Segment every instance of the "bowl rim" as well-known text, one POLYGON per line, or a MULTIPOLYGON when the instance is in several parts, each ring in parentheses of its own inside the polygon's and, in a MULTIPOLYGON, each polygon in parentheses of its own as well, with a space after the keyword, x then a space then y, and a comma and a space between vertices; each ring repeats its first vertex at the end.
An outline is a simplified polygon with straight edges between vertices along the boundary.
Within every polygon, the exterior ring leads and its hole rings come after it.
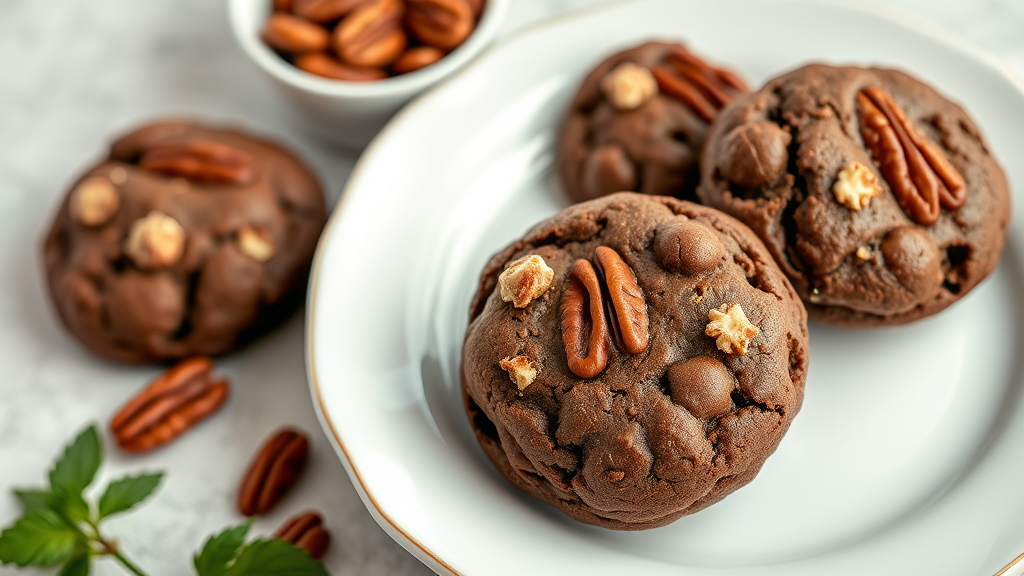
POLYGON ((467 64, 491 44, 500 31, 510 0, 486 0, 485 8, 475 29, 466 41, 435 64, 410 73, 370 82, 354 82, 322 78, 299 70, 280 57, 259 38, 260 29, 249 26, 253 12, 270 14, 271 10, 271 0, 227 0, 228 16, 233 35, 243 50, 264 72, 285 84, 299 90, 323 96, 344 99, 365 99, 414 94, 436 83, 467 64))

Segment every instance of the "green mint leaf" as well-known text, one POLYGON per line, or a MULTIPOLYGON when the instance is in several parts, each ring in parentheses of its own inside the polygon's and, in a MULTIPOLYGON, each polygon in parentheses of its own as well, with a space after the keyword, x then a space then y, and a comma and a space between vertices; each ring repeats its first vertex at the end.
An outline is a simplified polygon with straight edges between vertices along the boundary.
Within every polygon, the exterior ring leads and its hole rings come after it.
POLYGON ((50 495, 50 509, 63 516, 70 521, 77 524, 84 522, 88 522, 91 518, 90 508, 88 504, 80 493, 70 493, 58 492, 50 495))
POLYGON ((228 567, 236 558, 245 541, 246 536, 254 520, 250 519, 242 524, 228 529, 208 539, 201 552, 193 558, 194 565, 199 576, 222 576, 226 571, 228 567))
POLYGON ((59 494, 80 495, 85 488, 92 482, 99 467, 102 456, 102 450, 100 440, 96 429, 94 425, 88 428, 77 437, 71 445, 67 446, 63 455, 58 459, 49 475, 52 492, 59 494))
POLYGON ((130 476, 115 481, 108 485, 107 489, 99 500, 98 513, 100 519, 126 511, 147 498, 154 492, 163 477, 163 473, 150 473, 137 476, 130 476))
POLYGON ((53 497, 49 490, 41 489, 31 489, 21 490, 15 489, 14 494, 21 504, 24 514, 37 510, 51 508, 53 504, 53 497))
POLYGON ((328 576, 328 573, 321 563, 310 556, 306 551, 280 539, 267 540, 257 539, 244 548, 236 561, 223 575, 228 576, 328 576))
POLYGON ((31 512, 22 517, 12 526, 0 533, 0 563, 21 566, 52 566, 68 560, 84 546, 84 535, 79 531, 71 527, 54 511, 44 509, 31 512))
POLYGON ((87 552, 75 557, 65 563, 58 575, 59 576, 88 576, 90 572, 90 562, 91 558, 87 552))

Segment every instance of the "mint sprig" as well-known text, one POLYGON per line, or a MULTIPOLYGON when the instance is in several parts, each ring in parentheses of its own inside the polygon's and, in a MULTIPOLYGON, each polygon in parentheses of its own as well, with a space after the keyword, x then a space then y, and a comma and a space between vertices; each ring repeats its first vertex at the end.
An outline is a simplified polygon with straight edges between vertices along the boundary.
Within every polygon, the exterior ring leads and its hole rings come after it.
MULTIPOLYGON (((97 503, 91 504, 84 498, 84 491, 93 483, 103 458, 102 445, 96 427, 91 425, 68 445, 49 473, 49 487, 13 490, 24 514, 0 533, 0 564, 24 567, 44 567, 61 566, 60 576, 89 576, 92 558, 111 557, 129 572, 138 576, 146 576, 145 572, 124 555, 117 542, 104 536, 99 524, 107 518, 130 510, 147 499, 156 491, 163 477, 163 473, 144 473, 115 480, 106 487, 97 503)), ((251 520, 210 537, 193 560, 198 576, 324 576, 328 574, 320 562, 312 558, 306 551, 280 539, 266 540, 258 538, 246 544, 246 537, 252 524, 251 520)))

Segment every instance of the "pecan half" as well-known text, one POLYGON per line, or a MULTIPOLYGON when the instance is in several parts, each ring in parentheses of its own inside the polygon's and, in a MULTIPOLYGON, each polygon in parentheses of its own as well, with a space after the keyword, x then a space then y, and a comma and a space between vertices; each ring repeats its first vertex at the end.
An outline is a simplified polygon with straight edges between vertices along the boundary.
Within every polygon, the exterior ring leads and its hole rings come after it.
POLYGON ((295 14, 303 18, 317 22, 327 22, 341 18, 368 0, 294 0, 294 4, 292 10, 295 14))
POLYGON ((322 26, 305 19, 282 13, 274 13, 267 21, 262 32, 261 36, 265 43, 278 50, 294 53, 319 52, 327 49, 329 42, 329 34, 322 26))
POLYGON ((469 37, 474 28, 475 19, 472 6, 465 0, 407 0, 408 10, 406 17, 406 25, 413 35, 425 44, 446 51, 453 50, 469 37))
POLYGON ((722 108, 732 99, 735 93, 748 91, 744 81, 729 71, 711 66, 682 47, 676 47, 667 57, 668 65, 661 64, 650 68, 657 82, 661 91, 682 101, 706 122, 711 122, 722 108))
POLYGON ((927 226, 937 222, 941 207, 956 211, 966 203, 966 182, 938 147, 921 135, 888 93, 877 87, 867 87, 857 95, 860 130, 865 143, 904 212, 916 223, 927 226))
POLYGON ((605 303, 613 336, 618 347, 631 354, 638 354, 646 351, 649 343, 649 321, 645 297, 633 271, 615 250, 606 246, 600 246, 595 251, 597 269, 605 283, 607 299, 605 303))
POLYGON ((338 55, 346 62, 356 66, 369 67, 378 67, 390 65, 402 54, 407 44, 407 38, 401 26, 401 20, 404 10, 403 4, 398 0, 375 0, 360 6, 343 19, 333 33, 333 46, 338 55))
POLYGON ((139 162, 141 167, 147 170, 170 176, 176 176, 199 182, 235 184, 246 184, 254 179, 256 172, 256 165, 252 157, 247 153, 234 147, 210 141, 197 139, 182 143, 156 144, 144 152, 139 162))
POLYGON ((569 368, 576 375, 582 378, 592 378, 604 370, 608 361, 608 330, 604 313, 601 288, 596 271, 590 262, 579 258, 570 269, 567 287, 562 297, 561 310, 561 329, 569 368))
POLYGON ((323 526, 321 515, 315 512, 306 512, 287 521, 274 533, 274 537, 285 541, 305 550, 315 559, 321 559, 329 547, 331 540, 331 535, 323 526))
POLYGON ((293 430, 285 429, 279 431, 266 442, 243 478, 239 489, 237 503, 239 511, 246 516, 262 514, 268 511, 282 498, 298 479, 307 461, 309 443, 305 435, 293 430))
POLYGON ((215 379, 211 377, 213 361, 205 356, 182 361, 157 378, 144 390, 130 401, 113 417, 110 426, 117 444, 125 451, 135 453, 148 451, 171 441, 217 410, 227 398, 229 386, 226 379, 215 379))
POLYGON ((295 66, 305 72, 328 79, 357 82, 363 82, 383 79, 387 77, 387 73, 379 68, 370 68, 353 66, 345 64, 330 55, 322 53, 311 53, 298 56, 294 61, 295 66))

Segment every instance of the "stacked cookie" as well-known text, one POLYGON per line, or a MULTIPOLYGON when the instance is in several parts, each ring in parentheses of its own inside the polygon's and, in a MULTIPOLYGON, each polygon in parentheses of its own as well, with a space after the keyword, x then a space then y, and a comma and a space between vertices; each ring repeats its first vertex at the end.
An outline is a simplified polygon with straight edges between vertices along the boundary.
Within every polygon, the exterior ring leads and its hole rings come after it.
POLYGON ((779 76, 752 93, 736 74, 708 63, 679 44, 649 43, 610 56, 588 75, 570 105, 558 145, 558 171, 567 196, 580 203, 535 226, 522 239, 495 255, 485 268, 471 310, 463 352, 463 394, 471 424, 487 456, 511 483, 579 520, 612 529, 633 530, 661 526, 718 501, 753 478, 776 447, 801 405, 808 359, 807 314, 820 322, 845 326, 891 326, 936 314, 967 294, 995 268, 1009 221, 1007 180, 965 111, 922 83, 899 71, 813 65, 779 76))

